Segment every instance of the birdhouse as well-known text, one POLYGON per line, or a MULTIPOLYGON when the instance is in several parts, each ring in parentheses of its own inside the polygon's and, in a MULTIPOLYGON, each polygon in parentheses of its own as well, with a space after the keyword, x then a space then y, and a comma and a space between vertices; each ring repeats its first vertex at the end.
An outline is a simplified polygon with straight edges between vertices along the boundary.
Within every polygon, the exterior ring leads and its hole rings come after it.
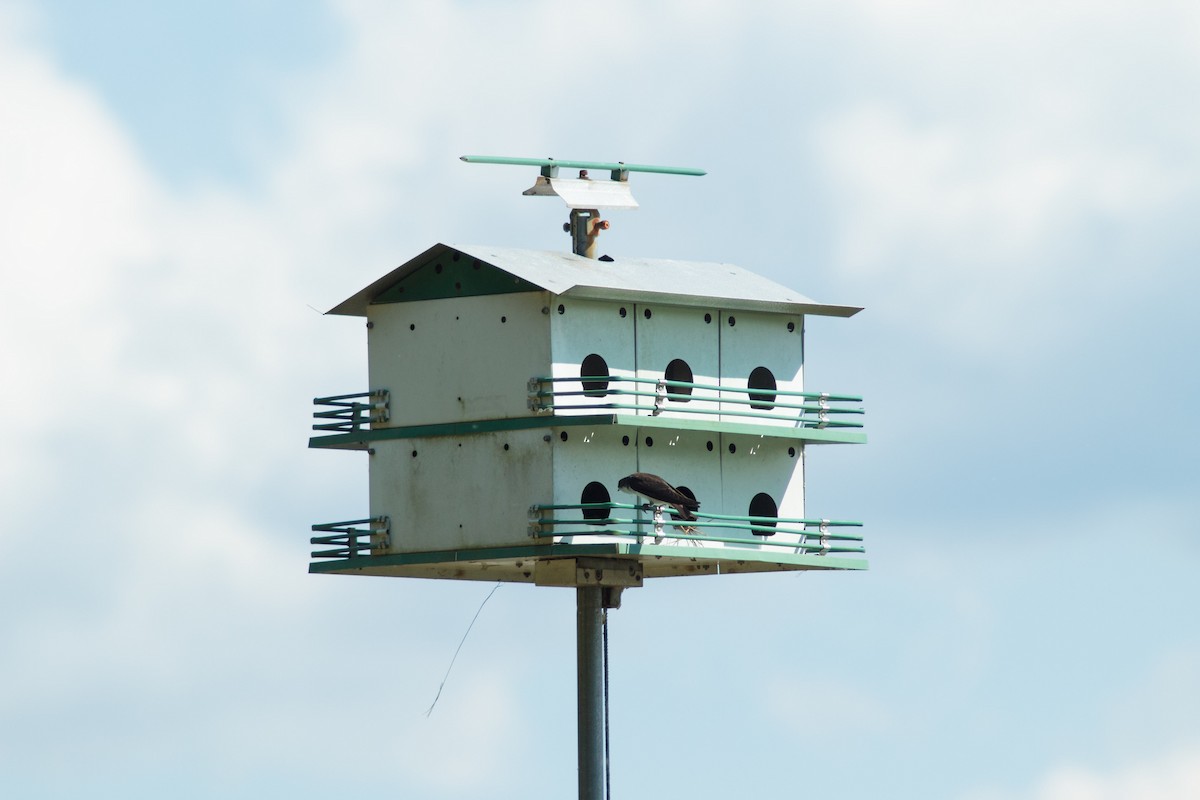
POLYGON ((700 170, 625 164, 464 156, 463 161, 537 166, 541 173, 526 195, 559 197, 569 206, 572 253, 436 244, 334 307, 330 313, 366 318, 369 375, 367 391, 319 398, 311 447, 364 451, 369 461, 369 517, 314 526, 311 572, 521 582, 576 588, 579 798, 595 800, 608 796, 607 609, 619 607, 622 591, 655 577, 766 571, 866 569, 858 523, 809 514, 804 501, 804 455, 808 447, 863 442, 861 397, 808 390, 804 378, 806 317, 850 317, 859 308, 819 303, 744 269, 723 263, 595 257, 597 235, 609 227, 601 208, 636 208, 627 183, 631 172, 702 175, 700 170), (576 178, 560 176, 561 168, 580 169, 576 178), (590 178, 589 170, 608 171, 609 179, 590 178))
POLYGON ((369 460, 370 512, 362 519, 315 526, 312 572, 526 582, 573 586, 585 582, 634 587, 649 577, 762 571, 866 568, 858 523, 807 513, 804 494, 804 455, 808 447, 863 442, 861 397, 808 390, 804 378, 806 317, 850 317, 860 308, 820 303, 754 273, 730 264, 585 255, 494 247, 437 244, 359 291, 328 313, 366 318, 369 379, 366 392, 318 398, 312 448, 361 450, 369 460))

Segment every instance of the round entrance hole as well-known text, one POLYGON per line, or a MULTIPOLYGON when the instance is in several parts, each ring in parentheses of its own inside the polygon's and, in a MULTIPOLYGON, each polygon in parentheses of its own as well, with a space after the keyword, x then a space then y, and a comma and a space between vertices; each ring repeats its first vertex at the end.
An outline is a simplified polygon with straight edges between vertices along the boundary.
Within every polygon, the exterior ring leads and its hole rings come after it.
MULTIPOLYGON (((692 490, 689 487, 682 485, 676 487, 677 491, 686 496, 692 500, 696 500, 696 496, 692 490)), ((670 515, 673 519, 680 519, 680 513, 671 510, 670 515)), ((692 531, 681 531, 689 534, 692 531)))
POLYGON ((580 367, 580 373, 585 396, 594 397, 601 397, 606 395, 608 386, 609 371, 607 363, 600 355, 593 353, 584 358, 580 367))
MULTIPOLYGON (((667 366, 664 372, 665 381, 674 381, 691 384, 694 379, 692 371, 686 361, 679 359, 674 359, 667 366)), ((669 402, 688 402, 692 393, 692 386, 668 386, 666 388, 669 402)))
MULTIPOLYGON (((748 513, 750 517, 761 517, 778 518, 778 507, 774 500, 766 493, 758 493, 751 500, 748 513)), ((770 528, 770 531, 762 530, 753 531, 754 535, 763 536, 773 535, 776 524, 776 519, 770 521, 755 521, 751 523, 757 528, 770 528)))
MULTIPOLYGON (((594 481, 586 485, 581 494, 580 503, 585 505, 592 504, 611 504, 611 497, 606 487, 602 483, 594 481)), ((608 519, 612 508, 582 508, 583 518, 591 524, 601 525, 608 519)))
POLYGON ((765 392, 750 392, 749 397, 752 409, 769 410, 773 408, 776 395, 777 384, 772 372, 766 367, 758 366, 750 374, 747 385, 748 389, 755 390, 770 390, 765 392))

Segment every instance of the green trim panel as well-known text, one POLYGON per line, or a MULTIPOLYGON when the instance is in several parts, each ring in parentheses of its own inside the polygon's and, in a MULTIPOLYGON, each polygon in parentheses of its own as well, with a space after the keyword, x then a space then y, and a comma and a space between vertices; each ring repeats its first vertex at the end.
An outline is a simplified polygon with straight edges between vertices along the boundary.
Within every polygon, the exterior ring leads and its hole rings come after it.
POLYGON ((847 431, 843 429, 794 428, 725 421, 684 419, 675 417, 668 418, 649 416, 613 415, 614 424, 641 427, 701 431, 802 440, 814 443, 866 443, 866 433, 847 431))
POLYGON ((590 415, 570 417, 554 417, 550 416, 505 418, 501 419, 383 428, 331 436, 312 437, 309 442, 309 448, 365 449, 370 442, 401 439, 436 437, 441 436, 460 436, 481 433, 542 428, 614 424, 612 415, 590 415))
POLYGON ((545 559, 588 557, 612 557, 633 559, 641 562, 646 578, 665 577, 695 574, 731 574, 745 572, 810 570, 867 570, 867 560, 791 553, 738 550, 736 556, 715 548, 701 556, 696 547, 629 543, 600 543, 596 544, 549 544, 513 547, 381 555, 310 563, 309 572, 315 574, 361 574, 382 576, 522 582, 532 583, 535 562, 545 559))
POLYGON ((372 304, 396 303, 448 298, 524 292, 541 292, 542 288, 475 258, 452 251, 439 253, 411 271, 401 279, 372 299, 372 304))
POLYGON ((534 166, 551 168, 558 167, 569 169, 588 169, 607 170, 615 172, 636 172, 691 176, 703 176, 707 174, 705 170, 696 168, 630 164, 622 162, 601 162, 570 160, 558 160, 551 158, 533 158, 465 155, 459 157, 463 162, 500 165, 534 166))
POLYGON ((794 428, 733 422, 609 414, 575 416, 551 415, 372 429, 351 433, 309 438, 309 448, 366 449, 371 442, 401 439, 465 435, 490 432, 542 428, 613 425, 634 428, 656 428, 758 436, 801 441, 814 444, 831 443, 863 444, 867 441, 866 434, 839 429, 794 428))

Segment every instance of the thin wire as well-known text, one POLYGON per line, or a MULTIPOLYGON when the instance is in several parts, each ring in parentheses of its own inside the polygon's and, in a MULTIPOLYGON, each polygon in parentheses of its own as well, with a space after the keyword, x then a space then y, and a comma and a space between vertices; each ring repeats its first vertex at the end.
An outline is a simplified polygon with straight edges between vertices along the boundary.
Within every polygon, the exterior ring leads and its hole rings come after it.
POLYGON ((611 800, 610 738, 609 727, 609 671, 608 648, 607 609, 603 609, 602 614, 603 663, 603 686, 605 777, 606 800, 611 800))
POLYGON ((425 716, 429 717, 437 703, 457 657, 466 639, 484 607, 498 588, 502 585, 498 581, 496 585, 484 599, 473 617, 456 649, 434 699, 425 716))

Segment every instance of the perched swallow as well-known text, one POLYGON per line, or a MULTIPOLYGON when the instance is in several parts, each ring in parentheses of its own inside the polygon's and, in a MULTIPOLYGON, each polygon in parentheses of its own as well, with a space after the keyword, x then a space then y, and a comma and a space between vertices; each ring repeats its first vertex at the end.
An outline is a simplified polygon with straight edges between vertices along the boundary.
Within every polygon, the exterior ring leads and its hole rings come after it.
POLYGON ((618 482, 618 490, 638 495, 653 504, 670 506, 678 512, 679 518, 685 521, 696 521, 696 517, 692 512, 699 509, 700 503, 695 499, 683 493, 659 476, 649 473, 637 472, 623 478, 618 482))

